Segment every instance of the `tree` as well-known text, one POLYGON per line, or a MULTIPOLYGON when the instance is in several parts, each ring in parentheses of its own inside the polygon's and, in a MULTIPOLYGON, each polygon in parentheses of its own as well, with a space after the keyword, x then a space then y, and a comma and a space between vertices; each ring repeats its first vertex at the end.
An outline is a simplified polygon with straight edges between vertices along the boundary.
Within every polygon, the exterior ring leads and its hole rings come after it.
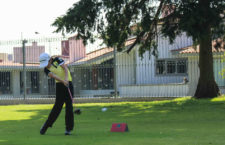
POLYGON ((146 51, 150 51, 153 55, 157 55, 157 44, 154 40, 158 35, 160 33, 169 38, 170 42, 172 43, 177 35, 183 32, 192 37, 195 43, 200 45, 199 61, 200 75, 196 92, 194 96, 197 98, 209 98, 219 96, 219 90, 214 78, 213 71, 212 41, 215 37, 219 37, 224 34, 224 0, 80 0, 79 2, 74 4, 67 12, 66 14, 57 18, 52 25, 57 27, 56 32, 69 33, 78 33, 77 38, 82 38, 85 44, 89 39, 92 43, 95 39, 96 34, 101 37, 106 45, 110 47, 116 47, 119 51, 123 49, 126 40, 132 35, 136 36, 136 40, 127 51, 128 52, 134 48, 137 43, 140 47, 139 52, 141 56, 146 51), (159 30, 158 24, 161 22, 162 26, 159 30))

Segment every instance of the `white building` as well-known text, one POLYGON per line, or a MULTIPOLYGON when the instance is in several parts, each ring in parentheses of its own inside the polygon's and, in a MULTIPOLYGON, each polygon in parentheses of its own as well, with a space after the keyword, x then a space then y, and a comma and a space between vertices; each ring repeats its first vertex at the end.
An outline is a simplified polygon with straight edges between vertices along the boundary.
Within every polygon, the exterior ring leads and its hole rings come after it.
MULTIPOLYGON (((192 39, 187 37, 184 33, 175 39, 174 43, 170 44, 168 39, 161 37, 158 38, 158 57, 151 56, 148 51, 144 53, 143 57, 139 56, 138 50, 139 48, 137 45, 129 54, 125 52, 116 52, 116 85, 119 96, 124 97, 170 97, 193 96, 197 86, 199 74, 198 61, 198 50, 195 50, 192 46, 192 39)), ((72 38, 68 40, 69 60, 70 64, 68 65, 73 78, 75 96, 80 97, 88 97, 111 96, 114 92, 114 56, 112 48, 103 48, 87 52, 81 40, 76 40, 72 38)), ((0 90, 1 97, 5 96, 22 97, 23 95, 22 71, 23 67, 21 63, 4 62, 0 64, 0 90)), ((27 86, 26 91, 29 97, 49 97, 49 95, 54 95, 55 87, 54 80, 45 76, 43 70, 38 67, 40 65, 35 63, 36 64, 27 64, 27 86)), ((224 92, 225 80, 218 74, 223 68, 225 66, 222 60, 224 49, 217 50, 213 49, 214 63, 214 73, 215 79, 220 88, 221 92, 224 92)), ((126 41, 125 47, 129 47, 135 41, 135 37, 126 41)))

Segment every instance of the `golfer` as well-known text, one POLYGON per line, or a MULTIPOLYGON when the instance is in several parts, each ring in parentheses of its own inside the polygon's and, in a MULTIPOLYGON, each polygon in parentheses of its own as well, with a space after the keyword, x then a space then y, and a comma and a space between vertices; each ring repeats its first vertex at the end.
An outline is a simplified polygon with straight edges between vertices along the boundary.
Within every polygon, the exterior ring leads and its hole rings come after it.
POLYGON ((46 53, 42 53, 39 59, 40 63, 40 67, 45 69, 44 70, 45 74, 50 77, 55 79, 56 83, 56 96, 55 103, 49 115, 47 120, 42 127, 40 131, 40 134, 44 135, 48 128, 52 126, 56 120, 60 113, 62 109, 64 102, 66 105, 65 124, 66 126, 65 135, 71 135, 71 131, 73 130, 74 124, 74 120, 73 109, 72 100, 69 93, 68 88, 68 86, 73 97, 73 91, 72 78, 70 72, 67 67, 65 63, 61 58, 57 57, 51 57, 46 53))

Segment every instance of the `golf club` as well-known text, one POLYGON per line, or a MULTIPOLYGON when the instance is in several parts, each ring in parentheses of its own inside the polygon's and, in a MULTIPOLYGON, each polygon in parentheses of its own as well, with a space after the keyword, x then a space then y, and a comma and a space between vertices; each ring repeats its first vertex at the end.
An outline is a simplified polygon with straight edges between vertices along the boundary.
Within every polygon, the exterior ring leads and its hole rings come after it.
MULTIPOLYGON (((81 114, 81 110, 79 109, 75 109, 74 114, 76 114, 80 115, 81 114)), ((69 94, 72 101, 73 104, 74 102, 74 101, 70 90, 69 87, 67 87, 68 89, 69 94)))

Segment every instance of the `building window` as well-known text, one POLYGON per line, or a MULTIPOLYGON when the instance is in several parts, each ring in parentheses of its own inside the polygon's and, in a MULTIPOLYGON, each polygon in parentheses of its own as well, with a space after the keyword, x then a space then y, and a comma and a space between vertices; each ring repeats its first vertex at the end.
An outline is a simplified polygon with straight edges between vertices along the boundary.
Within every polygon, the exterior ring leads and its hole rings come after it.
POLYGON ((156 63, 156 74, 165 74, 166 73, 165 70, 165 60, 158 60, 156 63))
POLYGON ((176 73, 176 61, 167 61, 167 74, 172 74, 176 73))
MULTIPOLYGON (((39 93, 39 86, 40 88, 39 81, 39 72, 35 71, 30 71, 32 72, 27 71, 29 72, 26 72, 26 93, 29 94, 35 93, 39 93)), ((23 88, 24 90, 23 85, 24 84, 23 81, 24 81, 23 78, 23 72, 20 72, 20 91, 21 95, 23 92, 23 88)))
POLYGON ((30 77, 31 81, 31 93, 39 93, 39 72, 30 72, 30 75, 31 79, 30 77))
POLYGON ((84 90, 102 90, 113 89, 113 82, 112 84, 113 76, 113 59, 111 59, 105 61, 100 64, 94 65, 91 67, 83 67, 81 70, 81 89, 84 90))
POLYGON ((159 75, 168 75, 183 74, 187 74, 187 59, 161 59, 156 61, 156 74, 159 75))
POLYGON ((178 60, 177 63, 177 73, 187 73, 187 66, 186 63, 187 65, 187 60, 178 60))
POLYGON ((0 72, 0 94, 11 94, 10 85, 10 72, 0 72))
POLYGON ((101 63, 99 68, 98 71, 98 87, 101 89, 113 89, 113 83, 110 81, 113 80, 113 59, 111 59, 106 61, 105 61, 101 63))

